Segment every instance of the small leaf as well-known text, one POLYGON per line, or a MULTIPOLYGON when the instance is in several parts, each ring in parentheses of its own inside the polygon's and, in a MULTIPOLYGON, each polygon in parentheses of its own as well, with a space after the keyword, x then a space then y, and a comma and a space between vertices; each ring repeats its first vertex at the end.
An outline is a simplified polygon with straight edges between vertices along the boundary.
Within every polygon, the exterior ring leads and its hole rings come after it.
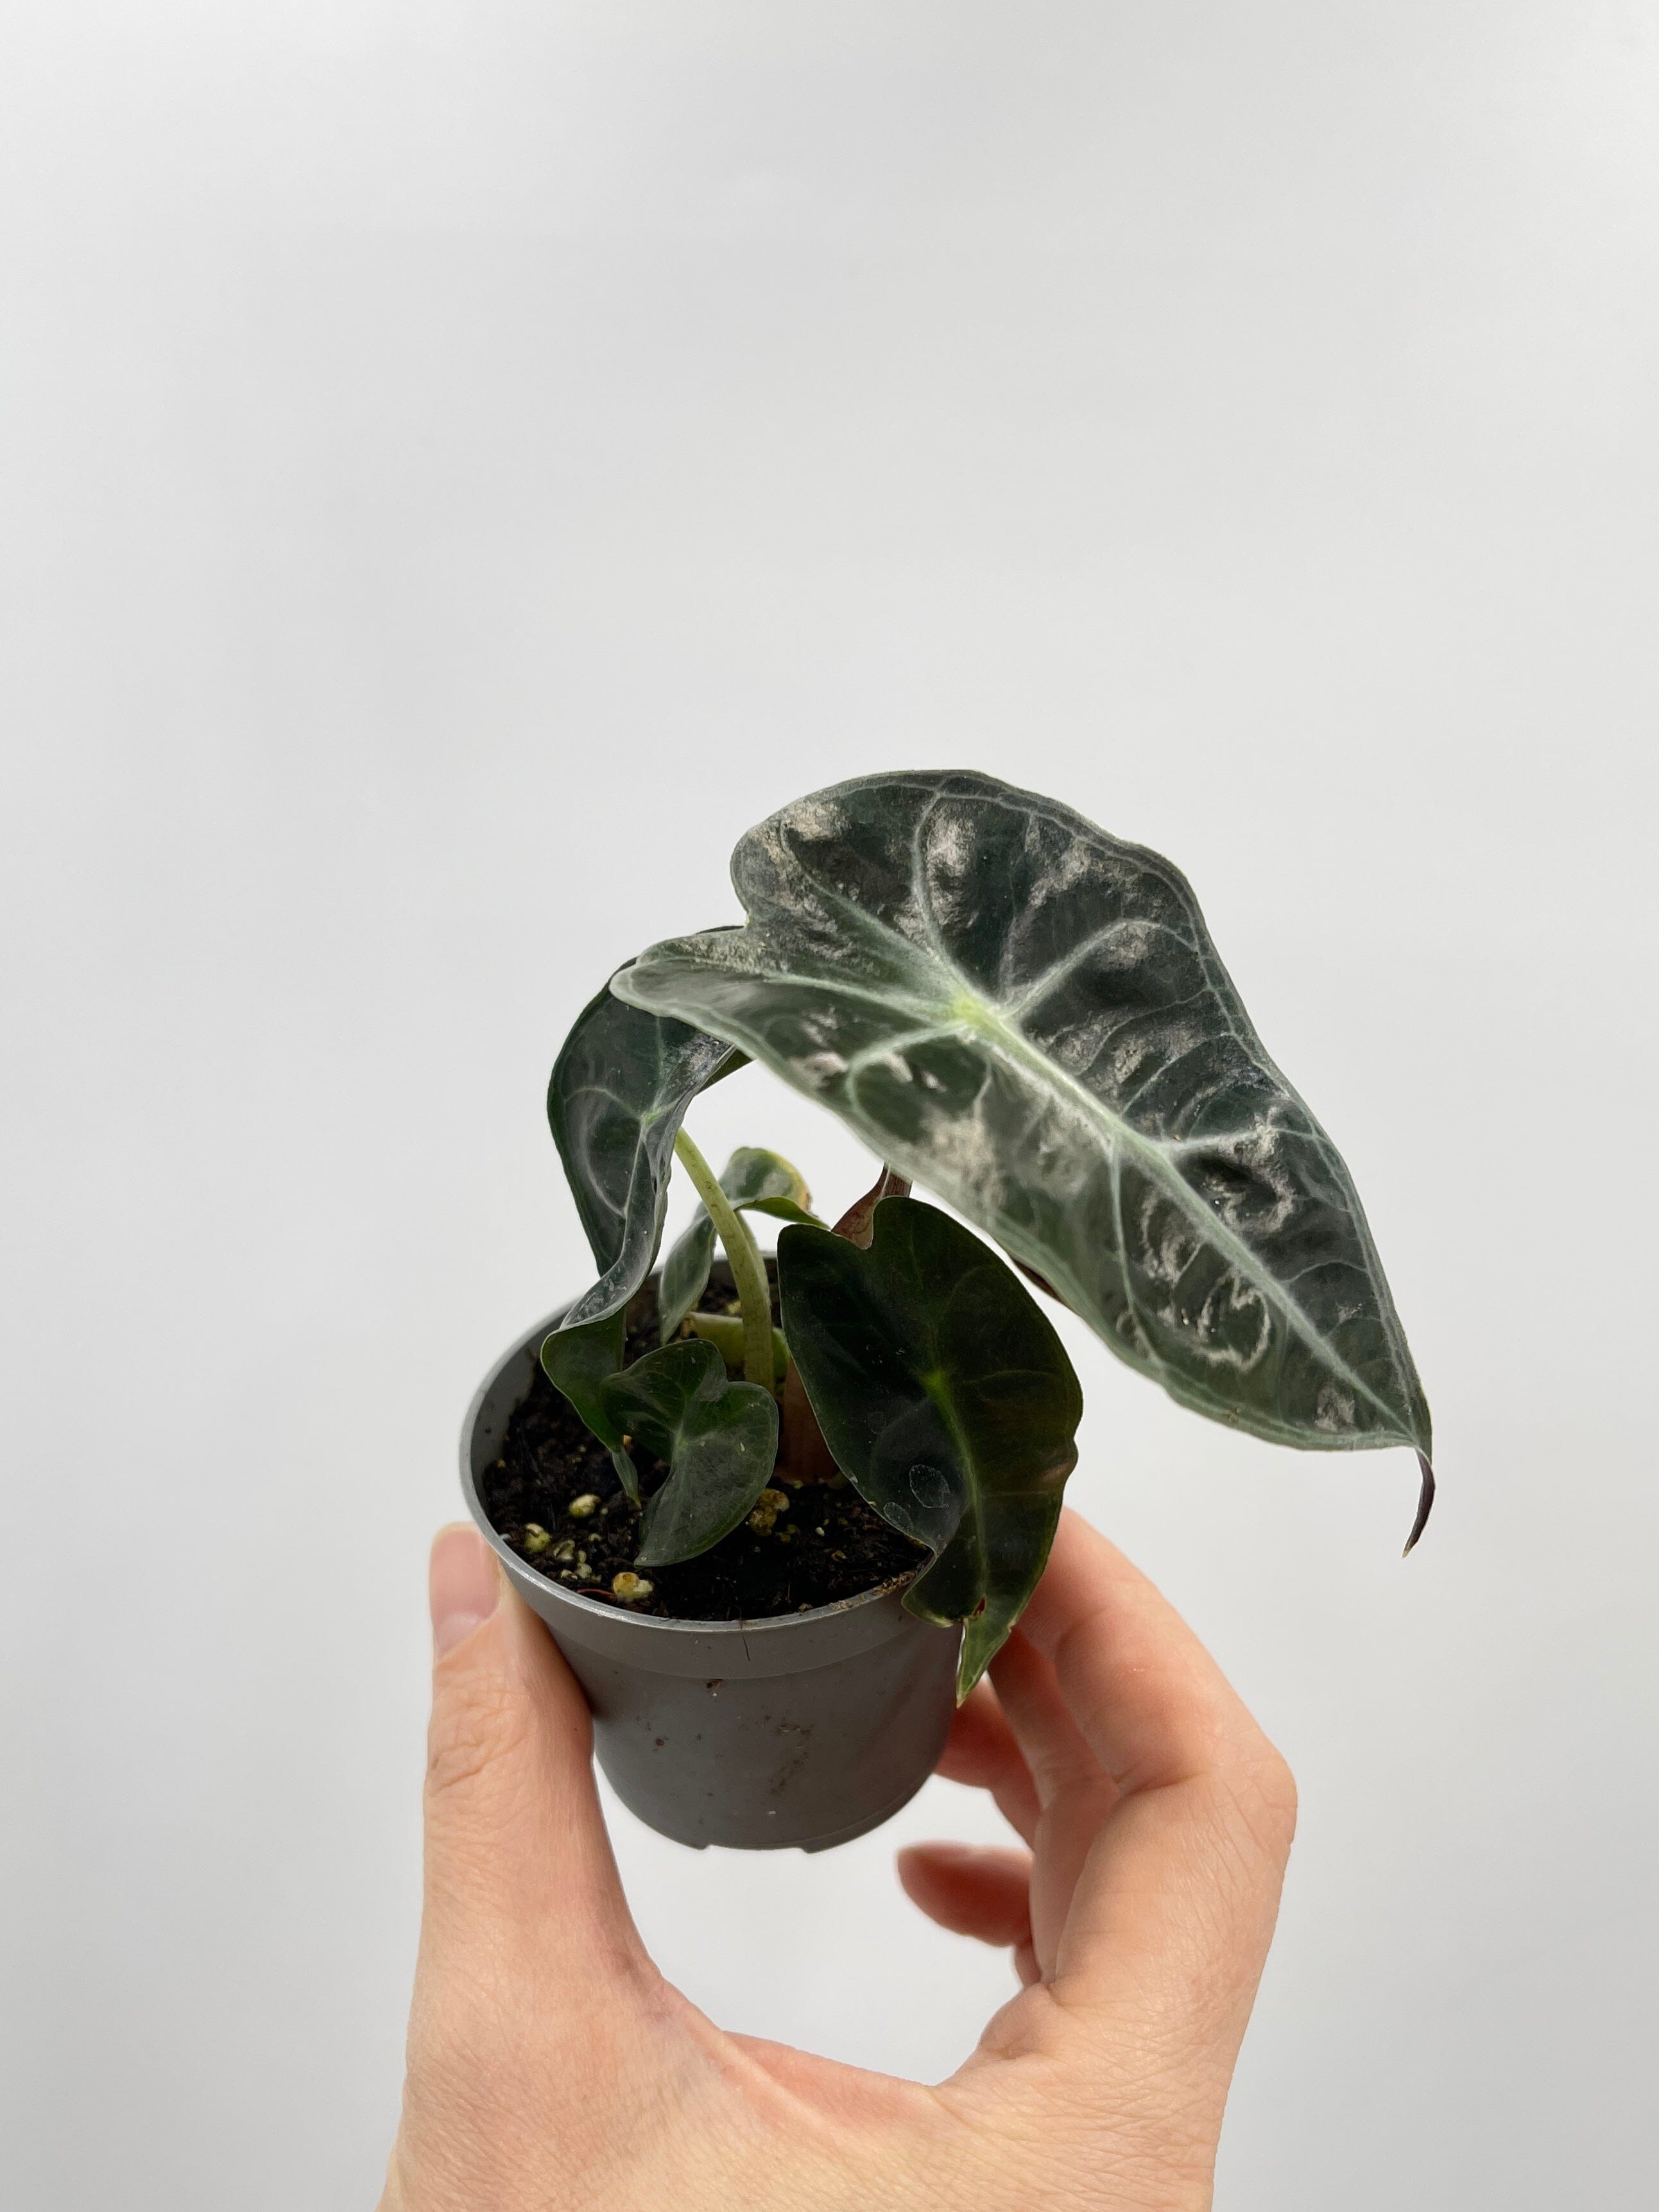
POLYGON ((638 1473, 629 1451, 623 1447, 613 1449, 611 1455, 613 1467, 625 1495, 636 1505, 641 1501, 638 1473))
POLYGON ((739 841, 732 870, 748 924, 657 945, 614 979, 618 996, 722 1035, 838 1114, 895 1170, 936 1191, 1048 1284, 1119 1353, 1191 1408, 1272 1441, 1320 1450, 1431 1444, 1429 1410, 1352 1179, 1334 1146, 1258 1039, 1182 875, 1158 854, 1110 836, 1066 806, 973 772, 925 771, 864 777, 797 800, 739 841))
POLYGON ((741 1522, 766 1485, 775 1462, 779 1409, 771 1394, 756 1384, 727 1382, 723 1363, 714 1346, 694 1340, 676 1342, 653 1351, 599 1386, 605 1419, 653 1455, 670 1462, 669 1478, 645 1504, 638 1565, 663 1565, 684 1560, 707 1550, 741 1522))
MULTIPOLYGON (((759 1211, 792 1222, 811 1223, 810 1194, 799 1170, 779 1155, 760 1148, 743 1147, 733 1152, 718 1180, 735 1211, 759 1211)), ((670 1342, 702 1297, 709 1279, 716 1234, 707 1209, 699 1202, 689 1224, 665 1255, 659 1295, 661 1341, 670 1342)))
MULTIPOLYGON (((781 1414, 779 1468, 799 1482, 817 1483, 833 1480, 839 1472, 811 1406, 799 1372, 791 1360, 787 1369, 780 1400, 781 1414)), ((866 1249, 871 1242, 875 1206, 884 1196, 909 1194, 909 1182, 884 1165, 875 1183, 851 1204, 833 1225, 833 1233, 866 1249)))
POLYGON ((937 1208, 896 1195, 877 1204, 868 1249, 823 1230, 788 1227, 779 1239, 779 1275, 785 1333, 825 1441, 860 1495, 894 1526, 927 1545, 934 1556, 905 1595, 905 1606, 925 1620, 965 1624, 957 1694, 964 1698, 1013 1626, 1042 1571, 1058 1518, 1064 1484, 1076 1461, 1074 1433, 1083 1407, 1079 1382, 1058 1335, 1013 1273, 987 1245, 937 1208))
POLYGON ((612 1423, 605 1409, 601 1385, 621 1367, 624 1346, 624 1318, 620 1310, 582 1326, 556 1329, 543 1341, 540 1362, 550 1381, 567 1397, 589 1430, 614 1452, 621 1448, 623 1431, 612 1423))

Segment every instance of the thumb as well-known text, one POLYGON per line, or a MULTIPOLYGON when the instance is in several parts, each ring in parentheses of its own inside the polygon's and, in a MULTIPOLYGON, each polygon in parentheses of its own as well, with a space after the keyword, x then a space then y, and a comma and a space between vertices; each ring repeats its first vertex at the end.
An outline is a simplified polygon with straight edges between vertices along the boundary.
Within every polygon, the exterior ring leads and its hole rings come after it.
POLYGON ((641 1954, 605 1831, 592 1766, 592 1723, 584 1697, 549 1633, 507 1584, 488 1544, 470 1524, 444 1528, 433 1544, 429 1578, 434 1656, 425 1805, 425 1883, 421 1969, 491 1978, 511 1960, 547 1983, 593 1985, 638 1965, 641 1954))

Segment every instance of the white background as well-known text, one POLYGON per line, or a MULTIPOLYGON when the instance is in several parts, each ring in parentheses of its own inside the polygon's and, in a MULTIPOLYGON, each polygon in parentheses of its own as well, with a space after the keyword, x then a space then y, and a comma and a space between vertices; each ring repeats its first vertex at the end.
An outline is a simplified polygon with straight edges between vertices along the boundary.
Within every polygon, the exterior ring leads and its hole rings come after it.
MULTIPOLYGON (((1182 1413, 1074 1330, 1090 1407, 1073 1498, 1177 1599, 1292 1759, 1306 1807, 1283 1920, 1222 2148, 1222 2212, 1615 2212, 1650 2203, 1655 1941, 1652 967, 1641 948, 1654 791, 1659 20, 1616 0, 10 0, 0 55, 6 1031, 5 1967, 2 2197, 20 2212, 343 2212, 371 2204, 393 2120, 416 1900, 427 1538, 457 1507, 454 1432, 480 1371, 588 1270, 541 1113, 545 1072, 571 1015, 614 964, 657 935, 735 917, 724 860, 738 831, 800 791, 878 766, 978 766, 1054 794, 1185 866, 1267 1041, 1342 1145, 1365 1198, 1437 1414, 1443 1499, 1422 1551, 1400 1564, 1415 1486, 1406 1455, 1322 1459, 1261 1447, 1182 1413)), ((890 1871, 901 1837, 991 1830, 969 1795, 938 1783, 890 1829, 823 1859, 689 1854, 616 1818, 629 1893, 668 1970, 723 2021, 922 2076, 951 2068, 1009 1985, 1006 1963, 920 1923, 890 1871)), ((863 1158, 830 1120, 753 1073, 696 1109, 701 1142, 778 1144, 835 1207, 860 1184, 863 1158)))

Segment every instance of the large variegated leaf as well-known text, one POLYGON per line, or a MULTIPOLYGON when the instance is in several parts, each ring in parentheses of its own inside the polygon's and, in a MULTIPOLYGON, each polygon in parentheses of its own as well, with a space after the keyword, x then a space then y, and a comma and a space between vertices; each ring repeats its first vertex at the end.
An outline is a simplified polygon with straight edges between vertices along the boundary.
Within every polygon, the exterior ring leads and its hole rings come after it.
POLYGON ((620 1312, 647 1278, 657 1255, 676 1136, 687 1109, 698 1092, 743 1060, 728 1044, 678 1019, 636 1008, 616 998, 606 987, 580 1014, 556 1061, 548 1093, 548 1116, 575 1202, 601 1274, 600 1279, 568 1310, 562 1327, 573 1329, 620 1312))
POLYGON ((659 944, 612 980, 617 996, 727 1039, 839 1114, 896 1170, 936 1191, 1041 1276, 1120 1353, 1193 1408, 1273 1441, 1321 1449, 1414 1445, 1427 1468, 1429 1413, 1353 1184, 1333 1144, 1259 1042, 1182 875, 1158 855, 1111 837, 1066 807, 975 773, 913 772, 860 778, 793 803, 740 840, 732 869, 748 925, 659 944))
POLYGON ((878 1202, 868 1249, 822 1228, 787 1227, 778 1239, 780 1296, 786 1335, 825 1442, 862 1497, 898 1529, 927 1545, 934 1556, 904 1595, 908 1609, 939 1624, 964 1623, 957 1694, 965 1697, 1007 1636, 1042 1573, 1060 1510, 1062 1487, 1077 1459, 1074 1434, 1083 1407, 1078 1380, 1054 1329, 1003 1259, 945 1212, 905 1196, 878 1202))

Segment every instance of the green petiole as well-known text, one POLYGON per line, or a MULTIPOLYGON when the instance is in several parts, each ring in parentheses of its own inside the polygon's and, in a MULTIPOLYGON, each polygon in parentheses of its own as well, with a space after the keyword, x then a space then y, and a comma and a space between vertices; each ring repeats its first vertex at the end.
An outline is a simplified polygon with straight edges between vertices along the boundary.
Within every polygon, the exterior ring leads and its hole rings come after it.
POLYGON ((763 1262, 751 1233, 739 1214, 732 1207, 712 1169, 683 1127, 676 1137, 675 1153, 690 1176, 714 1224, 727 1257, 738 1291, 744 1332, 744 1372, 745 1381, 773 1391, 774 1370, 770 1290, 763 1262))

